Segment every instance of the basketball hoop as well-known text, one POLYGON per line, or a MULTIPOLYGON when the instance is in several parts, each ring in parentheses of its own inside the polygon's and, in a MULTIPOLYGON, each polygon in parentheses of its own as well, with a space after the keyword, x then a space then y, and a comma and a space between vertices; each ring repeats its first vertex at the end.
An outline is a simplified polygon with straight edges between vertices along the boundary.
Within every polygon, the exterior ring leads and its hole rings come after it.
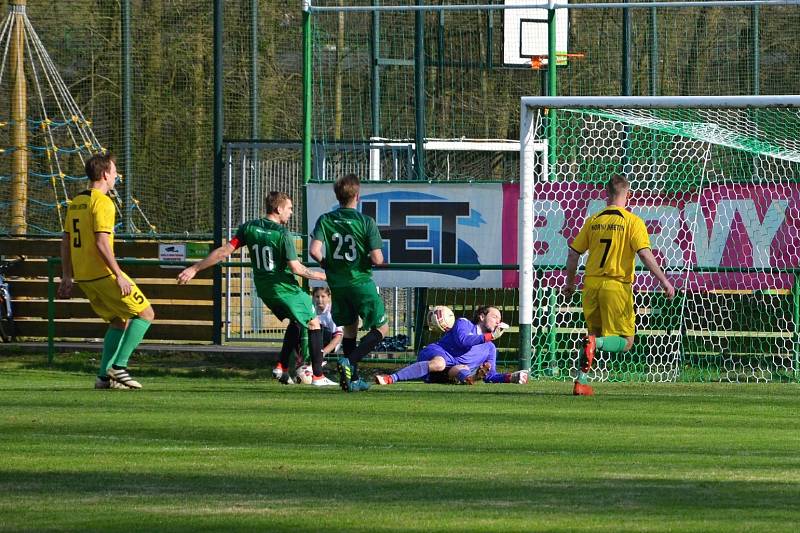
MULTIPOLYGON (((580 59, 585 58, 585 53, 575 53, 559 52, 556 53, 557 65, 565 65, 568 59, 580 59)), ((541 70, 547 67, 546 60, 549 56, 545 54, 543 55, 532 55, 530 60, 531 68, 534 70, 541 70)))

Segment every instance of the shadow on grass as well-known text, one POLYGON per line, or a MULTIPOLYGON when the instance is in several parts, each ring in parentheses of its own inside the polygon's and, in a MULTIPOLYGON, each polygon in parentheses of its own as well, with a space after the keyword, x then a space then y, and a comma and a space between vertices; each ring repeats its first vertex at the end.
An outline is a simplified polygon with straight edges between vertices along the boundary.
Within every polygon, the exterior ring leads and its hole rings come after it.
MULTIPOLYGON (((132 357, 129 364, 131 370, 136 376, 147 377, 157 377, 216 378, 223 379, 238 378, 260 380, 273 377, 271 372, 274 362, 270 357, 259 358, 253 357, 218 356, 201 354, 166 353, 162 355, 137 354, 132 357)), ((5 364, 14 364, 17 368, 27 370, 52 370, 82 373, 94 375, 100 363, 100 353, 76 353, 57 356, 51 364, 46 358, 39 356, 25 356, 5 357, 1 360, 5 364)))
MULTIPOLYGON (((236 378, 256 380, 272 379, 272 369, 275 363, 274 358, 269 356, 237 355, 190 354, 175 352, 166 352, 155 355, 151 353, 135 354, 130 361, 131 373, 138 377, 172 377, 226 379, 236 378)), ((17 368, 25 370, 54 370, 95 375, 100 362, 100 353, 91 353, 78 352, 67 354, 60 354, 49 364, 45 356, 24 354, 0 357, 0 364, 13 365, 17 368)), ((375 374, 391 373, 405 365, 399 364, 373 363, 366 360, 361 366, 363 376, 371 382, 375 374)), ((324 372, 336 380, 336 358, 328 358, 324 372)), ((444 390, 455 387, 452 385, 431 385, 438 390, 444 390)), ((479 384, 478 388, 482 388, 487 384, 479 384)))
POLYGON ((138 473, 132 485, 130 474, 123 472, 88 473, 74 472, 31 472, 8 469, 0 470, 1 501, 20 496, 48 498, 52 495, 111 498, 118 494, 172 500, 198 498, 210 504, 245 497, 271 501, 300 500, 305 505, 329 505, 331 500, 342 500, 353 506, 399 502, 405 505, 440 508, 501 505, 506 508, 544 506, 551 512, 569 514, 577 512, 605 513, 616 508, 652 514, 695 513, 730 516, 730 513, 785 511, 787 519, 794 512, 800 489, 799 484, 757 481, 695 481, 660 479, 626 479, 606 478, 570 481, 545 481, 534 479, 500 479, 476 475, 472 480, 430 475, 415 477, 398 475, 399 469, 380 470, 384 475, 331 475, 317 471, 310 477, 307 472, 293 471, 278 464, 273 470, 248 475, 164 474, 138 473))

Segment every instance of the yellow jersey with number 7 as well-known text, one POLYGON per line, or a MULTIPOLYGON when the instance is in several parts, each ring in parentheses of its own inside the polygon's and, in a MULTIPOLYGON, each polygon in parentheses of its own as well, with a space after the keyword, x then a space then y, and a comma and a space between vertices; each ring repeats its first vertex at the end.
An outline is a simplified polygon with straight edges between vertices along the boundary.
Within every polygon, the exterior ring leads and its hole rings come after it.
POLYGON ((585 267, 585 277, 604 277, 626 283, 632 283, 634 278, 636 253, 643 249, 651 247, 646 227, 642 219, 623 208, 616 206, 610 206, 588 218, 577 236, 570 245, 571 249, 581 255, 588 250, 589 254, 585 267))
POLYGON ((101 232, 109 234, 109 241, 113 252, 113 232, 115 221, 115 210, 112 200, 97 189, 90 189, 80 193, 73 198, 68 207, 65 223, 65 232, 69 234, 70 246, 70 253, 74 280, 78 282, 94 280, 108 276, 112 273, 100 255, 95 240, 95 233, 101 232))

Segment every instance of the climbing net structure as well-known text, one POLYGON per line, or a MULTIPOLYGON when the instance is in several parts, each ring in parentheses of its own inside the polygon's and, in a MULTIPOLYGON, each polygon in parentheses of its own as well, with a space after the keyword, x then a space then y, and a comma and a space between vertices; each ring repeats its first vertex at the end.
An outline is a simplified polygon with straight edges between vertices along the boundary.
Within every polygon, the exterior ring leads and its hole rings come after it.
MULTIPOLYGON (((10 106, 0 110, 0 233, 15 235, 57 234, 62 231, 65 208, 71 196, 86 188, 85 161, 95 153, 105 153, 106 149, 93 131, 91 120, 84 115, 36 32, 26 13, 24 1, 10 5, 8 14, 0 25, 0 102, 9 102, 10 106)), ((130 232, 155 231, 135 199, 131 197, 125 218, 130 232)), ((122 200, 113 192, 117 208, 122 215, 122 200)))

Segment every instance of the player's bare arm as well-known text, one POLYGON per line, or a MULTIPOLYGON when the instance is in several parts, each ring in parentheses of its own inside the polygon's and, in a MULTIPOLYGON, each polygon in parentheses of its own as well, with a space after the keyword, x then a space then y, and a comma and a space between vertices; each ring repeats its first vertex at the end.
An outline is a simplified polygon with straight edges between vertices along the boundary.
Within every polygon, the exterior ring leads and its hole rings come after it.
POLYGON ((62 265, 62 275, 58 290, 58 296, 61 298, 70 299, 73 285, 73 275, 71 259, 71 252, 69 238, 69 233, 63 233, 60 245, 60 253, 62 265))
POLYGON ((309 246, 309 255, 316 261, 321 264, 323 260, 323 255, 322 251, 323 245, 322 241, 313 238, 309 246))
POLYGON ((374 266, 382 265, 384 262, 384 257, 381 249, 374 249, 369 252, 370 258, 374 266))
POLYGON ((95 238, 96 246, 99 254, 105 263, 115 276, 117 284, 123 296, 128 296, 131 292, 131 284, 125 276, 114 256, 112 247, 109 238, 109 234, 105 232, 95 232, 95 238))
POLYGON ((342 332, 335 332, 331 341, 327 345, 323 347, 323 354, 327 355, 334 352, 336 348, 342 341, 342 332))
POLYGON ((647 248, 638 251, 638 256, 649 271, 657 278, 665 292, 667 298, 672 298, 675 294, 675 290, 660 267, 651 250, 647 248))
POLYGON ((570 298, 576 289, 575 284, 575 279, 580 256, 576 251, 569 249, 566 265, 566 280, 563 292, 567 298, 570 298))
POLYGON ((324 281, 327 279, 325 273, 311 270, 305 266, 297 260, 291 260, 286 262, 293 273, 307 279, 312 280, 324 281))
POLYGON ((215 265, 227 258, 235 251, 235 247, 231 243, 227 243, 210 252, 208 256, 199 262, 188 267, 178 274, 177 279, 179 285, 186 284, 195 277, 197 273, 215 265))

